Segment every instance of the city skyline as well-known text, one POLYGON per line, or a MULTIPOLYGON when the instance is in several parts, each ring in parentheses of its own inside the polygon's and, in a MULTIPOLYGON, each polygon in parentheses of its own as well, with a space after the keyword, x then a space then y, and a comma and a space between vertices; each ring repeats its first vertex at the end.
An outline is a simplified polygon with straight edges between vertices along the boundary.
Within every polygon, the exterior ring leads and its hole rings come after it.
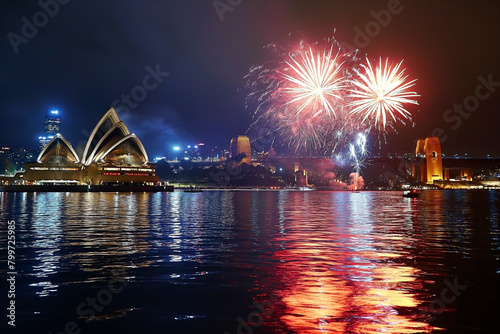
MULTIPOLYGON (((494 17, 500 5, 490 0, 481 4, 445 2, 374 1, 351 4, 321 1, 308 6, 298 1, 280 1, 262 4, 244 2, 227 11, 216 10, 211 1, 189 6, 177 0, 163 4, 151 4, 136 7, 130 2, 124 2, 116 12, 113 4, 101 4, 98 11, 74 2, 59 6, 58 11, 27 43, 17 44, 17 54, 10 37, 2 40, 6 53, 2 54, 2 62, 12 64, 3 70, 5 74, 1 83, 5 95, 2 116, 6 124, 23 122, 23 131, 4 126, 0 135, 0 142, 6 146, 35 146, 35 138, 39 133, 42 111, 53 105, 63 113, 69 127, 64 130, 65 137, 74 144, 84 139, 103 111, 114 105, 133 131, 140 136, 152 157, 164 154, 175 144, 203 142, 210 146, 229 146, 230 138, 245 133, 251 122, 251 111, 244 108, 246 94, 244 77, 251 66, 273 58, 264 47, 268 43, 286 44, 289 32, 300 31, 309 42, 319 41, 333 35, 342 42, 358 48, 372 58, 391 56, 404 60, 408 73, 415 77, 420 106, 412 109, 415 127, 398 128, 399 134, 388 134, 385 150, 411 152, 418 138, 435 135, 442 138, 443 152, 449 155, 466 153, 472 156, 500 155, 500 149, 493 145, 498 139, 495 122, 491 122, 500 104, 500 66, 497 60, 500 56, 498 23, 494 17), (95 28, 78 29, 79 16, 96 21, 95 28), (85 60, 74 62, 76 55, 83 52, 89 55, 85 60)), ((43 9, 37 2, 26 4, 2 4, 2 31, 6 37, 11 33, 22 36, 23 17, 32 22, 33 15, 43 9)), ((372 142, 369 149, 376 151, 377 143, 372 142)))
MULTIPOLYGON (((172 159, 178 159, 186 153, 184 156, 192 158, 196 156, 198 157, 215 157, 215 155, 227 158, 230 156, 232 142, 235 137, 226 139, 226 142, 206 148, 204 141, 196 142, 197 141, 181 140, 173 141, 171 145, 167 146, 164 151, 157 152, 150 157, 149 161, 152 162, 165 159, 170 160, 166 157, 177 157, 172 159), (193 156, 193 152, 198 151, 198 145, 201 145, 200 149, 204 147, 205 156, 198 153, 193 156), (213 156, 208 155, 209 150, 213 153, 213 156)), ((39 152, 58 134, 63 135, 63 131, 53 130, 54 127, 60 130, 61 118, 61 111, 50 108, 45 112, 46 116, 44 124, 44 135, 36 137, 32 145, 23 146, 17 145, 1 145, 5 148, 23 149, 25 151, 33 153, 37 151, 39 152), (50 113, 57 112, 56 120, 57 126, 53 125, 54 119, 50 117, 50 113), (48 126, 51 130, 47 130, 48 126), (39 145, 43 142, 43 146, 39 145)), ((402 146, 397 146, 389 144, 380 151, 367 153, 366 157, 385 156, 411 156, 413 150, 407 151, 397 150, 402 146)), ((465 152, 461 154, 443 151, 443 156, 454 157, 475 157, 496 158, 500 156, 490 154, 480 155, 472 155, 465 152)), ((83 129, 82 136, 75 141, 82 150, 81 144, 86 143, 88 132, 83 129)), ((287 152, 282 151, 277 155, 287 157, 291 157, 295 156, 299 157, 304 155, 287 152)), ((313 157, 329 157, 326 155, 316 154, 312 154, 313 157)), ((423 138, 414 138, 413 144, 420 142, 423 138)), ((258 152, 266 152, 264 149, 258 152)), ((72 140, 67 142, 73 144, 72 140)), ((258 148, 263 148, 258 144, 258 148)), ((256 148, 252 148, 253 153, 256 148)), ((332 160, 336 160, 333 155, 332 160)), ((272 148, 273 152, 276 149, 272 148)))

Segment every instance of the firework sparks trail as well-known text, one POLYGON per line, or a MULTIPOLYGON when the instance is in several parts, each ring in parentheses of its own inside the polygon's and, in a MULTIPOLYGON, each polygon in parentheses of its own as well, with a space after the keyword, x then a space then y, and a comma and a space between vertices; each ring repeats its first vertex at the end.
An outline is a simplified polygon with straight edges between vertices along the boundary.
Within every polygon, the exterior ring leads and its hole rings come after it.
POLYGON ((356 173, 360 173, 361 169, 363 166, 363 160, 367 155, 367 149, 366 147, 367 143, 367 139, 365 133, 358 133, 356 138, 354 142, 349 145, 349 158, 351 159, 353 168, 356 172, 356 173))
POLYGON ((415 85, 415 80, 410 81, 402 68, 402 61, 391 67, 388 58, 383 64, 381 59, 375 67, 366 57, 366 64, 358 55, 359 50, 350 49, 342 46, 337 40, 331 38, 324 42, 311 45, 304 42, 286 49, 274 45, 273 49, 279 53, 276 61, 252 67, 247 77, 247 87, 251 91, 246 100, 247 108, 253 109, 253 122, 247 132, 259 132, 258 139, 268 138, 268 142, 286 151, 290 150, 299 155, 328 155, 339 162, 345 157, 352 161, 355 170, 359 172, 363 164, 363 159, 367 154, 368 136, 383 137, 388 130, 395 130, 395 125, 411 119, 411 113, 405 109, 405 104, 418 104, 414 99, 420 95, 408 90, 415 85))
POLYGON ((384 66, 381 58, 375 70, 368 58, 366 59, 367 65, 363 64, 361 65, 364 71, 358 71, 359 79, 351 81, 356 89, 350 89, 350 96, 356 99, 347 105, 354 108, 348 113, 351 115, 363 114, 361 122, 365 122, 368 119, 381 129, 385 129, 388 119, 388 113, 394 122, 400 121, 411 117, 411 113, 404 108, 404 104, 408 103, 419 105, 413 98, 420 96, 413 92, 407 90, 415 85, 416 80, 405 82, 409 76, 404 76, 404 69, 400 71, 402 61, 393 67, 389 66, 389 59, 386 59, 384 66))
POLYGON ((345 87, 344 80, 341 73, 342 65, 344 65, 338 61, 340 49, 332 58, 333 48, 333 44, 329 51, 324 50, 323 53, 317 52, 316 57, 311 47, 309 47, 309 51, 301 55, 301 62, 297 61, 293 56, 290 61, 284 61, 292 71, 291 75, 287 74, 283 74, 284 79, 288 80, 291 85, 281 91, 286 94, 290 94, 290 101, 285 103, 288 105, 301 101, 301 105, 295 111, 295 117, 299 116, 304 109, 312 104, 313 111, 316 111, 313 116, 314 117, 321 112, 326 112, 331 116, 335 116, 335 104, 336 100, 342 100, 342 91, 345 87))

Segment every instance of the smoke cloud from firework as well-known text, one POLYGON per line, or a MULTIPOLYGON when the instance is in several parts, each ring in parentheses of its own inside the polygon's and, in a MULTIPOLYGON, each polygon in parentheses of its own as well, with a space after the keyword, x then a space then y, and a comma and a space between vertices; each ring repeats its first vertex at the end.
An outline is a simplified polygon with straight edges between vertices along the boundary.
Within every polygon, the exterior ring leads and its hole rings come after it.
POLYGON ((418 104, 415 99, 418 95, 410 90, 415 84, 416 79, 409 81, 402 68, 402 61, 394 63, 388 59, 372 63, 367 56, 359 56, 359 50, 344 46, 333 37, 310 45, 302 40, 285 48, 275 45, 268 46, 276 56, 276 60, 252 67, 246 77, 247 87, 250 91, 246 101, 247 108, 253 113, 253 122, 247 131, 256 142, 262 143, 262 139, 266 138, 269 145, 266 149, 274 148, 283 153, 310 156, 328 156, 339 162, 349 162, 358 173, 363 163, 363 158, 367 153, 367 141, 369 137, 382 141, 388 131, 396 131, 396 125, 411 121, 411 114, 405 107, 409 104, 418 104))
POLYGON ((359 173, 355 172, 357 173, 351 173, 350 176, 350 184, 347 188, 347 189, 352 190, 359 190, 363 188, 365 183, 363 177, 359 175, 359 173))

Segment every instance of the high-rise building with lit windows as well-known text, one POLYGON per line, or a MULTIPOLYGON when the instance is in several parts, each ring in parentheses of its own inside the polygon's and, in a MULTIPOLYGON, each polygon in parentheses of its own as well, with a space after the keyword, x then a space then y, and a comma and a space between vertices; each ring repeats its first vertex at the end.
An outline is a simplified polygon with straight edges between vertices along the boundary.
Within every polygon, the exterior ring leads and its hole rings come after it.
POLYGON ((61 118, 59 110, 53 109, 49 109, 46 114, 44 124, 44 135, 38 138, 39 144, 39 149, 40 151, 60 132, 61 118))
POLYGON ((46 113, 44 131, 45 135, 55 135, 60 132, 60 128, 61 120, 60 114, 58 110, 51 110, 46 113))

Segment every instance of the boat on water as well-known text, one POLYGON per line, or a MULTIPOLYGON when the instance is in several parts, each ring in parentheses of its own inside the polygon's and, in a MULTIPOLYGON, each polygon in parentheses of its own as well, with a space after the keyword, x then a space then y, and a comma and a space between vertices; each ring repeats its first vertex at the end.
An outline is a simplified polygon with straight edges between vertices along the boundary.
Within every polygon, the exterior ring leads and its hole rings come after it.
POLYGON ((411 189, 413 190, 408 190, 404 191, 403 196, 404 197, 413 198, 417 198, 419 195, 418 191, 416 190, 418 189, 411 189))
POLYGON ((299 187, 298 190, 303 191, 312 191, 316 189, 313 187, 306 186, 304 187, 299 187))

